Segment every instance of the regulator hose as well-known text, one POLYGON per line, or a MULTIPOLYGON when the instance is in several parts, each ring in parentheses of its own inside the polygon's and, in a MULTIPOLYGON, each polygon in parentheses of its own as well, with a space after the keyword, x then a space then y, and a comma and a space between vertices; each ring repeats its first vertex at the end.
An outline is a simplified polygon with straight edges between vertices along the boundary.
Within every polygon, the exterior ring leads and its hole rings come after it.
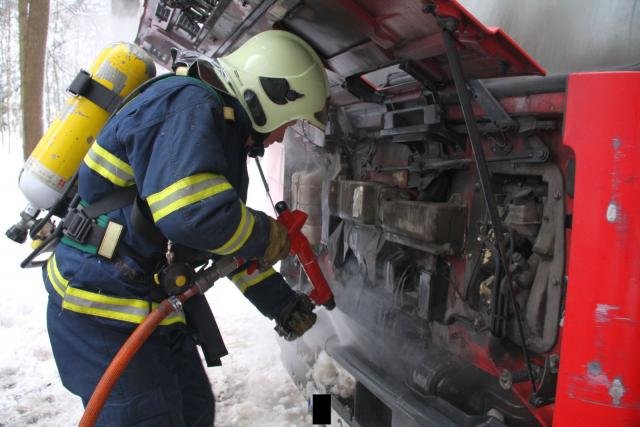
POLYGON ((135 330, 122 346, 106 370, 97 385, 86 407, 83 415, 79 423, 79 427, 93 427, 111 391, 129 363, 148 338, 155 330, 163 319, 173 312, 179 310, 184 302, 193 296, 200 293, 200 289, 196 286, 190 288, 182 294, 168 298, 162 301, 157 308, 150 312, 141 324, 137 326, 135 330))

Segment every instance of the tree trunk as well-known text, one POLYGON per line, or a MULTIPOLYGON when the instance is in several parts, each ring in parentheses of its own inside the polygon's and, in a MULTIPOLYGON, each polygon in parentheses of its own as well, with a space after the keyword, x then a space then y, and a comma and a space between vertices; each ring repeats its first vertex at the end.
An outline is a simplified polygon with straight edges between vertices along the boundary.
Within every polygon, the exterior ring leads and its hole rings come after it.
POLYGON ((21 100, 23 116, 22 124, 23 132, 23 154, 25 159, 30 155, 43 133, 43 97, 46 43, 49 17, 49 0, 19 0, 20 67, 21 83, 21 100))

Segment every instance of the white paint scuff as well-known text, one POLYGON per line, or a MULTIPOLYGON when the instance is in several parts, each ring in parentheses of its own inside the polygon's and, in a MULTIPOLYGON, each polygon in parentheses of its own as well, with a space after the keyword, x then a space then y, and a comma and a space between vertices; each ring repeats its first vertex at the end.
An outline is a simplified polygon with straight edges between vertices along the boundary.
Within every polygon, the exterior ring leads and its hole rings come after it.
POLYGON ((597 304, 595 311, 595 321, 598 323, 605 323, 610 321, 610 316, 609 312, 612 311, 619 310, 621 307, 612 305, 604 304, 597 304))

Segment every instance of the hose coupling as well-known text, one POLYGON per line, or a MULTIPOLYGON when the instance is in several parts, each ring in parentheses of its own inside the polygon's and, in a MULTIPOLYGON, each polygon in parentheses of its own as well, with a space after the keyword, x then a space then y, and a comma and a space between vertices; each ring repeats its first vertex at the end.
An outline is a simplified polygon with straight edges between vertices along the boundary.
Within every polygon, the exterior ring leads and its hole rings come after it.
POLYGON ((172 307, 174 311, 178 311, 182 310, 183 305, 181 301, 175 295, 171 295, 167 299, 169 303, 172 307))

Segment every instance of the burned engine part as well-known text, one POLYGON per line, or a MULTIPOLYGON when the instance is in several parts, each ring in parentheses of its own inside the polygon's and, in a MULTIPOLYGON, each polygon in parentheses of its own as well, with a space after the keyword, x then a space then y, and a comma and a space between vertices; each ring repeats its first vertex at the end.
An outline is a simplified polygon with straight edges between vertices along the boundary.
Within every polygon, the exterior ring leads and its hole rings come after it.
POLYGON ((296 171, 291 177, 291 188, 292 210, 298 209, 310 215, 301 230, 311 245, 315 245, 319 244, 321 240, 322 222, 322 200, 318 195, 322 193, 322 183, 324 171, 317 169, 310 171, 296 171))
POLYGON ((341 218, 355 221, 362 224, 372 225, 379 223, 381 206, 384 201, 400 200, 408 198, 404 191, 375 182, 340 180, 336 180, 330 182, 329 195, 329 208, 331 213, 341 218))
POLYGON ((460 250, 463 244, 465 232, 466 209, 462 206, 452 203, 434 203, 414 201, 387 201, 382 203, 381 224, 384 230, 392 233, 422 241, 430 242, 440 245, 449 245, 452 253, 460 250))
MULTIPOLYGON (((536 421, 511 391, 503 389, 497 379, 477 368, 466 364, 449 353, 450 348, 431 345, 425 349, 422 343, 430 334, 424 322, 415 322, 408 316, 401 313, 394 313, 392 300, 383 297, 387 290, 380 288, 361 289, 344 281, 344 286, 334 284, 339 293, 337 298, 351 308, 348 316, 336 311, 319 317, 320 328, 335 327, 334 335, 312 333, 303 337, 300 342, 283 344, 287 352, 300 351, 300 346, 311 348, 323 348, 343 367, 353 374, 357 382, 351 406, 354 418, 360 422, 371 421, 370 403, 365 399, 374 399, 380 408, 381 416, 390 416, 391 412, 397 417, 396 412, 407 412, 406 422, 427 410, 431 417, 442 420, 443 425, 498 426, 503 424, 495 421, 494 425, 486 413, 494 408, 504 415, 504 422, 511 426, 537 425, 536 421), (388 396, 394 398, 379 400, 374 396, 388 396), (379 342, 384 339, 386 346, 378 346, 379 342), (464 408, 464 415, 454 408, 464 408), (399 407, 388 407, 390 401, 399 407), (368 408, 367 413, 361 408, 368 408), (453 417, 453 422, 446 418, 453 417)), ((304 375, 305 369, 299 369, 299 375, 304 375)))
POLYGON ((529 176, 539 177, 546 185, 547 189, 542 210, 542 220, 537 233, 533 239, 532 252, 536 257, 531 261, 536 272, 523 309, 528 342, 528 346, 534 351, 541 353, 550 350, 556 341, 560 316, 563 275, 565 258, 564 253, 564 215, 563 180, 561 172, 555 164, 540 165, 522 164, 515 167, 493 166, 491 170, 495 174, 529 176))
POLYGON ((397 110, 390 111, 384 114, 383 119, 383 129, 379 131, 379 136, 384 137, 391 137, 392 142, 402 142, 408 139, 402 135, 414 135, 423 133, 429 131, 431 126, 440 122, 439 108, 431 98, 431 103, 427 105, 420 105, 413 107, 397 110))
MULTIPOLYGON (((482 253, 483 244, 477 245, 477 224, 488 223, 481 199, 473 200, 470 205, 459 200, 455 203, 410 200, 412 192, 380 182, 337 179, 327 184, 328 214, 339 224, 341 236, 334 233, 330 236, 330 255, 334 262, 343 262, 350 252, 355 256, 367 281, 376 287, 376 268, 380 268, 378 253, 386 243, 417 252, 411 255, 414 261, 411 273, 416 276, 411 286, 404 285, 404 289, 422 289, 422 295, 429 295, 428 278, 432 278, 433 272, 421 269, 416 260, 429 254, 441 257, 458 253, 463 250, 472 257, 466 259, 464 295, 464 302, 448 308, 445 315, 436 316, 442 319, 465 318, 477 323, 478 316, 468 310, 473 307, 488 316, 478 324, 491 325, 491 312, 500 323, 493 326, 495 334, 517 340, 512 322, 514 313, 505 304, 510 295, 495 291, 498 281, 504 280, 504 266, 497 264, 497 250, 482 253), (474 225, 468 237, 466 225, 470 219, 474 225)), ((548 282, 547 273, 553 259, 554 270, 562 267, 563 253, 560 215, 549 216, 549 212, 563 212, 563 202, 553 195, 563 194, 561 176, 557 167, 547 163, 540 164, 496 162, 490 167, 494 177, 492 184, 498 197, 498 208, 506 229, 510 234, 512 258, 508 266, 513 274, 515 298, 522 303, 526 321, 526 329, 531 349, 543 353, 555 343, 559 318, 559 305, 547 305, 546 290, 548 282), (560 257, 555 257, 549 245, 555 243, 555 233, 559 233, 558 248, 560 257)), ((419 193, 421 198, 443 197, 449 194, 468 192, 469 171, 461 170, 450 178, 442 179, 448 175, 435 175, 429 182, 439 182, 450 189, 443 194, 423 191, 419 193)), ((534 135, 525 139, 526 146, 541 162, 549 156, 549 150, 539 137, 534 135)), ((405 295, 405 300, 420 304, 418 295, 405 295)), ((421 317, 425 316, 428 298, 422 298, 421 317)), ((560 293, 553 291, 548 295, 550 300, 560 301, 560 293)), ((392 173, 380 169, 379 174, 392 173)))

